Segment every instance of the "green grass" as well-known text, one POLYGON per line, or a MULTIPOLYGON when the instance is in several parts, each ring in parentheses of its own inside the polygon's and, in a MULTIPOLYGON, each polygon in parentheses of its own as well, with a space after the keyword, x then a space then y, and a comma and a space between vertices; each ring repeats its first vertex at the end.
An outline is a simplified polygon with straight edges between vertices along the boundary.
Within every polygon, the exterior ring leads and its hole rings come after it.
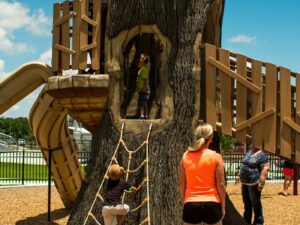
MULTIPOLYGON (((47 180, 48 178, 48 168, 46 165, 42 165, 24 164, 24 179, 27 180, 39 180, 43 179, 47 180)), ((16 163, 2 163, 1 161, 0 166, 0 179, 21 179, 22 177, 22 170, 23 172, 22 164, 16 163)), ((81 170, 84 175, 85 175, 85 170, 83 166, 81 166, 81 170)))
MULTIPOLYGON (((0 163, 0 179, 6 178, 15 179, 22 178, 22 173, 23 171, 22 164, 16 163, 0 163)), ((47 179, 48 177, 47 173, 48 169, 49 168, 45 165, 40 165, 24 164, 24 179, 38 179, 36 180, 43 179, 47 179)))

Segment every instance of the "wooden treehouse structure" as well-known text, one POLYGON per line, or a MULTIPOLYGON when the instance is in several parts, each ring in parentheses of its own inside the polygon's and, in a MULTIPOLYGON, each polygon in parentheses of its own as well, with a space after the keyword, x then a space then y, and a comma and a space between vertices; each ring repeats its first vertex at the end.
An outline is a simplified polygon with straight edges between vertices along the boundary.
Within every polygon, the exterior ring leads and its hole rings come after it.
MULTIPOLYGON (((174 131, 177 125, 178 130, 187 129, 195 125, 195 121, 202 120, 211 124, 215 130, 236 138, 242 142, 249 142, 270 152, 300 164, 300 76, 286 68, 249 58, 243 55, 233 53, 219 47, 223 1, 216 0, 209 10, 201 9, 206 13, 207 21, 203 29, 203 36, 189 37, 184 35, 186 31, 176 33, 171 26, 166 28, 164 18, 154 22, 144 21, 137 16, 132 18, 138 21, 128 26, 118 16, 117 11, 109 11, 112 4, 120 10, 124 9, 121 3, 96 0, 75 0, 54 4, 53 27, 52 68, 39 64, 31 64, 21 67, 0 85, 2 93, 6 93, 6 98, 1 99, 0 106, 1 113, 25 96, 41 84, 46 83, 45 87, 32 108, 29 120, 34 134, 41 148, 45 159, 49 159, 49 151, 52 151, 52 176, 66 208, 71 208, 84 184, 84 176, 76 152, 78 148, 71 135, 66 123, 67 113, 74 119, 81 122, 84 127, 94 134, 98 132, 108 111, 115 130, 123 134, 119 129, 126 122, 126 132, 137 135, 150 126, 156 134, 168 127, 168 132, 161 133, 161 137, 174 131), (145 52, 149 54, 151 63, 150 74, 150 120, 137 120, 128 114, 134 110, 135 83, 137 70, 136 61, 139 54, 145 52), (183 96, 192 85, 194 89, 190 91, 193 101, 183 96), (118 29, 113 29, 111 21, 115 18, 120 23, 118 29), (176 114, 188 115, 186 125, 176 114), (180 49, 187 54, 180 55, 171 48, 180 49), (13 85, 17 94, 10 95, 13 85), (29 75, 30 79, 22 79, 23 74, 29 75), (177 43, 185 38, 190 42, 181 43, 177 43), (21 91, 25 84, 26 90, 21 91), (179 77, 183 74, 189 77, 179 77), (189 111, 195 112, 192 116, 189 111), (185 57, 190 61, 184 61, 185 57), (190 107, 186 109, 182 105, 190 107)), ((181 29, 194 29, 194 24, 188 24, 191 20, 184 20, 185 26, 181 29)), ((157 16, 165 14, 174 18, 172 11, 162 10, 157 16)), ((178 137, 189 136, 192 132, 186 131, 178 137)), ((148 167, 151 154, 144 164, 148 167)), ((169 136, 160 142, 168 142, 169 136)), ((173 141, 165 151, 173 146, 173 141)), ((147 201, 149 215, 149 197, 147 201)), ((150 218, 144 221, 150 224, 150 218)), ((95 219, 95 214, 88 215, 95 219)), ((141 1, 137 4, 147 4, 141 1)), ((184 18, 178 15, 178 20, 184 18)), ((184 147, 177 143, 177 147, 184 147)), ((147 138, 147 147, 150 133, 147 138)), ((185 12, 178 10, 179 14, 185 12)), ((124 14, 129 14, 125 9, 124 14)), ((148 4, 154 4, 150 0, 148 4)))
MULTIPOLYGON (((285 68, 252 59, 240 54, 236 54, 209 44, 200 44, 200 50, 196 57, 201 63, 200 69, 196 74, 205 85, 205 89, 200 90, 197 94, 200 100, 200 93, 207 98, 201 100, 206 110, 201 109, 199 118, 213 125, 214 129, 220 131, 224 134, 235 137, 242 142, 250 141, 255 145, 280 156, 300 163, 300 78, 296 74, 285 68), (206 58, 201 58, 204 54, 206 58)), ((116 73, 120 68, 115 69, 110 51, 116 51, 117 48, 105 47, 105 21, 108 5, 98 0, 76 0, 54 4, 53 33, 52 75, 48 80, 45 90, 46 96, 52 96, 56 104, 63 108, 74 119, 81 122, 89 131, 95 132, 102 120, 103 115, 106 110, 111 110, 119 125, 123 119, 119 108, 122 102, 115 99, 117 95, 122 95, 123 80, 115 80, 116 73), (75 75, 62 75, 69 70, 75 71, 75 75)), ((54 152, 54 156, 58 155, 58 162, 54 161, 53 177, 66 205, 70 206, 75 199, 83 179, 79 169, 79 162, 70 164, 70 157, 76 158, 74 149, 69 151, 62 156, 60 152, 54 152), (61 171, 66 174, 65 179, 62 175, 61 171)), ((129 32, 120 39, 123 43, 110 42, 106 45, 122 45, 121 50, 136 35, 152 32, 148 27, 139 26, 135 31, 129 32)), ((162 119, 150 118, 153 123, 162 123, 165 118, 161 115, 162 119)), ((55 124, 63 122, 55 119, 52 126, 63 127, 55 124)), ((168 42, 162 46, 168 52, 168 42)), ((128 123, 134 126, 135 121, 131 119, 128 123)), ((32 118, 32 124, 40 124, 36 122, 32 118)), ((163 39, 162 34, 158 34, 159 38, 163 39)), ((43 132, 47 136, 52 134, 43 132)), ((126 63, 127 57, 122 61, 126 63)), ((37 136, 42 144, 42 139, 37 136)), ((168 111, 172 111, 169 106, 168 111)))

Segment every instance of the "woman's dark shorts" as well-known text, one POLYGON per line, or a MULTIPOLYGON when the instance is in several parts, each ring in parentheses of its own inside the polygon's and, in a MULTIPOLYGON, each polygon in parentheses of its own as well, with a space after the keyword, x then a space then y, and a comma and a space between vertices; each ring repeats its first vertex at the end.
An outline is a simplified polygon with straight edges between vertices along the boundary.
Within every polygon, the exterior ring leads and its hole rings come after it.
POLYGON ((214 224, 220 221, 222 218, 221 204, 220 203, 210 202, 188 202, 184 204, 184 205, 182 218, 184 222, 192 224, 196 224, 204 222, 205 223, 210 224, 214 224))
POLYGON ((148 98, 149 94, 146 92, 139 92, 138 103, 139 106, 142 106, 147 107, 148 102, 148 98))

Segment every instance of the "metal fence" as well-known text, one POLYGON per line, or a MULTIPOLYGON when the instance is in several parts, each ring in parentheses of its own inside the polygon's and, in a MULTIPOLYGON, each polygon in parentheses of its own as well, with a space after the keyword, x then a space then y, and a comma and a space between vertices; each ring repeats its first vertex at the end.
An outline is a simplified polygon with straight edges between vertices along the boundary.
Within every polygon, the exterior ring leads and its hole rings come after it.
MULTIPOLYGON (((11 151, 0 151, 0 185, 13 185, 36 184, 46 184, 48 176, 48 169, 45 161, 41 153, 38 149, 34 150, 29 148, 25 146, 17 146, 15 150, 11 151)), ((224 156, 224 161, 226 172, 227 180, 231 181, 235 179, 235 175, 241 163, 243 158, 243 154, 228 154, 224 156)), ((268 157, 270 161, 271 168, 268 174, 268 181, 283 181, 283 175, 282 170, 280 166, 280 162, 281 158, 277 156, 269 154, 268 157)), ((86 166, 90 158, 90 152, 84 151, 79 151, 78 154, 78 158, 82 166, 86 166)))
MULTIPOLYGON (((224 161, 226 173, 227 180, 231 181, 234 180, 239 167, 242 162, 244 156, 245 155, 236 153, 234 154, 227 154, 222 157, 224 157, 224 161)), ((272 181, 283 181, 283 177, 284 177, 281 166, 280 165, 281 158, 275 155, 270 154, 266 154, 270 162, 270 170, 268 174, 267 180, 272 181)))
MULTIPOLYGON (((10 151, 0 151, 0 185, 12 185, 45 184, 48 182, 48 168, 45 160, 40 150, 33 150, 24 146, 17 146, 14 150, 10 151)), ((78 158, 80 162, 83 167, 87 164, 91 153, 82 151, 83 152, 78 152, 78 158)))

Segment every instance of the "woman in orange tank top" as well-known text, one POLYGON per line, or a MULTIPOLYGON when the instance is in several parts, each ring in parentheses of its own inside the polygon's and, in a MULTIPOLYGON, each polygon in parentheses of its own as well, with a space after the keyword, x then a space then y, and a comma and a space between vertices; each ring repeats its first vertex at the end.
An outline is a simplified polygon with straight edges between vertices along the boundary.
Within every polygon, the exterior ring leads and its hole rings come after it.
POLYGON ((195 137, 196 141, 193 146, 188 148, 188 150, 184 153, 180 164, 179 181, 180 194, 184 205, 183 208, 183 214, 182 218, 185 225, 198 224, 212 224, 217 225, 222 224, 222 219, 225 214, 225 202, 226 194, 224 170, 224 163, 221 155, 210 149, 208 147, 212 140, 213 134, 213 129, 211 125, 207 124, 203 124, 198 126, 195 133, 195 137))

